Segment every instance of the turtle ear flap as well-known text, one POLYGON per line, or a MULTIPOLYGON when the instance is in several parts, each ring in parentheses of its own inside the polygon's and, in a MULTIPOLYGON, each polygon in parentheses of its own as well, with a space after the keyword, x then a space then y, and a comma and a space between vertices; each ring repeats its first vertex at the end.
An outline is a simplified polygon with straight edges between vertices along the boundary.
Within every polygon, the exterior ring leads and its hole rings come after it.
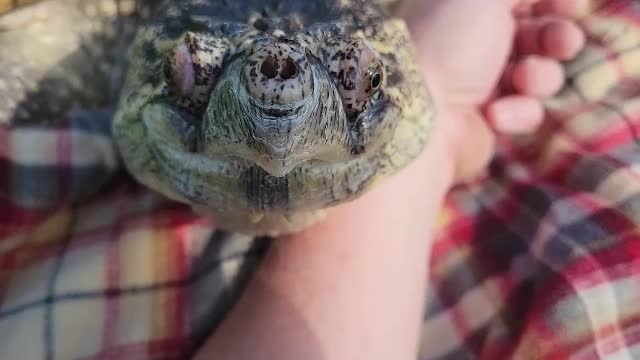
POLYGON ((183 42, 182 42, 169 51, 163 62, 163 76, 172 93, 181 96, 190 96, 194 89, 194 70, 192 54, 188 46, 183 42))
POLYGON ((167 84, 173 95, 179 96, 181 105, 193 111, 201 110, 206 106, 213 87, 220 76, 225 62, 233 50, 228 40, 206 34, 187 32, 179 43, 169 51, 163 63, 163 75, 167 84))

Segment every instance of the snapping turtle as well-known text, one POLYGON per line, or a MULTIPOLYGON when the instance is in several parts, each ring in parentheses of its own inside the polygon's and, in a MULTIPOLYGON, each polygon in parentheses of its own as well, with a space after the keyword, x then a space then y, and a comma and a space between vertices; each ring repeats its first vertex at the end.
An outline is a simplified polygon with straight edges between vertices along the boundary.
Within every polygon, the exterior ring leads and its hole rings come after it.
MULTIPOLYGON (((195 0, 154 2, 141 0, 43 0, 0 17, 0 99, 0 123, 49 125, 44 119, 53 119, 71 109, 116 107, 112 134, 127 169, 138 181, 172 199, 192 205, 195 210, 212 215, 221 228, 245 233, 271 235, 298 231, 319 218, 327 207, 356 198, 380 179, 399 170, 419 154, 427 140, 434 111, 416 64, 408 31, 402 21, 388 14, 388 1, 340 0, 195 0)), ((0 0, 0 9, 7 8, 7 0, 0 0)))

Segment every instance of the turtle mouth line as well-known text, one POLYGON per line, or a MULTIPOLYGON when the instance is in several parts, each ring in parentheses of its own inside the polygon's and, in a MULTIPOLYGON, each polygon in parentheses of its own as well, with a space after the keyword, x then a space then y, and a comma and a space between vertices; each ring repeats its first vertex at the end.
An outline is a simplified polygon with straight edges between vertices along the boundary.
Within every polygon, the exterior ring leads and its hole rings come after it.
POLYGON ((220 169, 224 168, 235 169, 238 171, 243 172, 252 167, 258 168, 265 172, 271 176, 280 178, 285 177, 294 172, 299 171, 305 171, 301 168, 311 168, 321 172, 334 166, 330 162, 317 159, 307 160, 297 164, 287 165, 281 162, 279 167, 275 161, 270 166, 236 155, 220 155, 216 156, 187 152, 181 148, 165 141, 151 141, 148 145, 161 168, 165 168, 174 172, 177 163, 183 174, 192 174, 200 173, 206 176, 207 173, 216 173, 216 175, 222 175, 220 169))
POLYGON ((299 162, 291 161, 287 159, 280 159, 265 155, 262 156, 258 159, 252 159, 239 156, 234 156, 232 155, 227 158, 237 161, 240 161, 252 164, 260 168, 272 176, 277 177, 284 177, 301 165, 309 161, 313 161, 315 160, 310 160, 299 162))
POLYGON ((273 177, 284 177, 299 168, 311 166, 315 169, 327 169, 335 165, 331 162, 313 157, 301 156, 294 157, 288 156, 281 157, 276 154, 258 154, 238 151, 229 148, 213 152, 205 152, 193 151, 192 147, 193 137, 197 137, 191 123, 186 119, 182 113, 165 104, 153 104, 143 109, 142 120, 148 139, 147 143, 161 167, 182 168, 185 172, 198 171, 216 171, 224 164, 228 164, 237 169, 246 169, 253 166, 258 167, 273 177))

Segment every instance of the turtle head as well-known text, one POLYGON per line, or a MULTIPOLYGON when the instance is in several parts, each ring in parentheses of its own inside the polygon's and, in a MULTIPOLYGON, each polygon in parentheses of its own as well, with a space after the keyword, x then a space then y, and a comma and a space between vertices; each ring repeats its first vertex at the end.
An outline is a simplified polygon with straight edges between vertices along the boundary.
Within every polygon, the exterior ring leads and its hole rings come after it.
POLYGON ((142 35, 132 48, 129 76, 114 125, 114 135, 128 169, 141 182, 174 199, 236 218, 255 212, 289 214, 320 209, 355 198, 367 189, 374 181, 403 167, 421 151, 426 141, 432 118, 429 98, 414 61, 408 33, 402 22, 394 19, 371 23, 365 32, 337 24, 321 23, 289 33, 271 33, 244 26, 223 37, 214 31, 187 32, 176 38, 163 40, 162 50, 148 50, 160 43, 157 32, 142 35))
POLYGON ((194 151, 210 157, 234 157, 254 163, 273 176, 283 177, 305 162, 316 161, 330 164, 349 160, 368 151, 373 151, 389 138, 390 131, 397 119, 397 110, 384 91, 385 73, 381 57, 361 38, 341 36, 321 40, 307 32, 290 37, 276 37, 262 33, 255 33, 242 39, 239 45, 229 44, 208 35, 189 33, 168 53, 164 63, 164 77, 173 94, 179 95, 179 103, 196 116, 199 133, 194 151))

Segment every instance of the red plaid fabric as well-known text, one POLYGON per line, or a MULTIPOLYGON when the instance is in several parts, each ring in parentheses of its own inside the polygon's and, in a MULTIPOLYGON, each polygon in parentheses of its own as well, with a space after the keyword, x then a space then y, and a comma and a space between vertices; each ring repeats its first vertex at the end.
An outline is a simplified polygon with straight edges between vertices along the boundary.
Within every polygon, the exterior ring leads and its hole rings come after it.
POLYGON ((588 35, 588 46, 579 57, 565 66, 570 82, 562 93, 547 102, 547 118, 544 128, 533 136, 515 139, 501 139, 500 150, 484 180, 455 189, 450 195, 443 216, 442 230, 433 250, 421 359, 640 359, 640 165, 640 1, 601 1, 581 23, 588 35))
MULTIPOLYGON (((589 37, 587 49, 565 67, 570 81, 562 93, 546 102, 548 122, 535 136, 502 140, 486 179, 453 189, 442 212, 441 229, 433 250, 420 359, 640 359, 640 124, 640 2, 632 0, 595 1, 591 13, 580 20, 589 37)), ((107 113, 75 113, 58 129, 0 128, 0 359, 22 360, 45 359, 185 359, 191 355, 230 308, 269 243, 240 237, 221 237, 210 241, 215 225, 192 214, 190 210, 139 187, 116 168, 117 160, 109 138, 107 113)))

